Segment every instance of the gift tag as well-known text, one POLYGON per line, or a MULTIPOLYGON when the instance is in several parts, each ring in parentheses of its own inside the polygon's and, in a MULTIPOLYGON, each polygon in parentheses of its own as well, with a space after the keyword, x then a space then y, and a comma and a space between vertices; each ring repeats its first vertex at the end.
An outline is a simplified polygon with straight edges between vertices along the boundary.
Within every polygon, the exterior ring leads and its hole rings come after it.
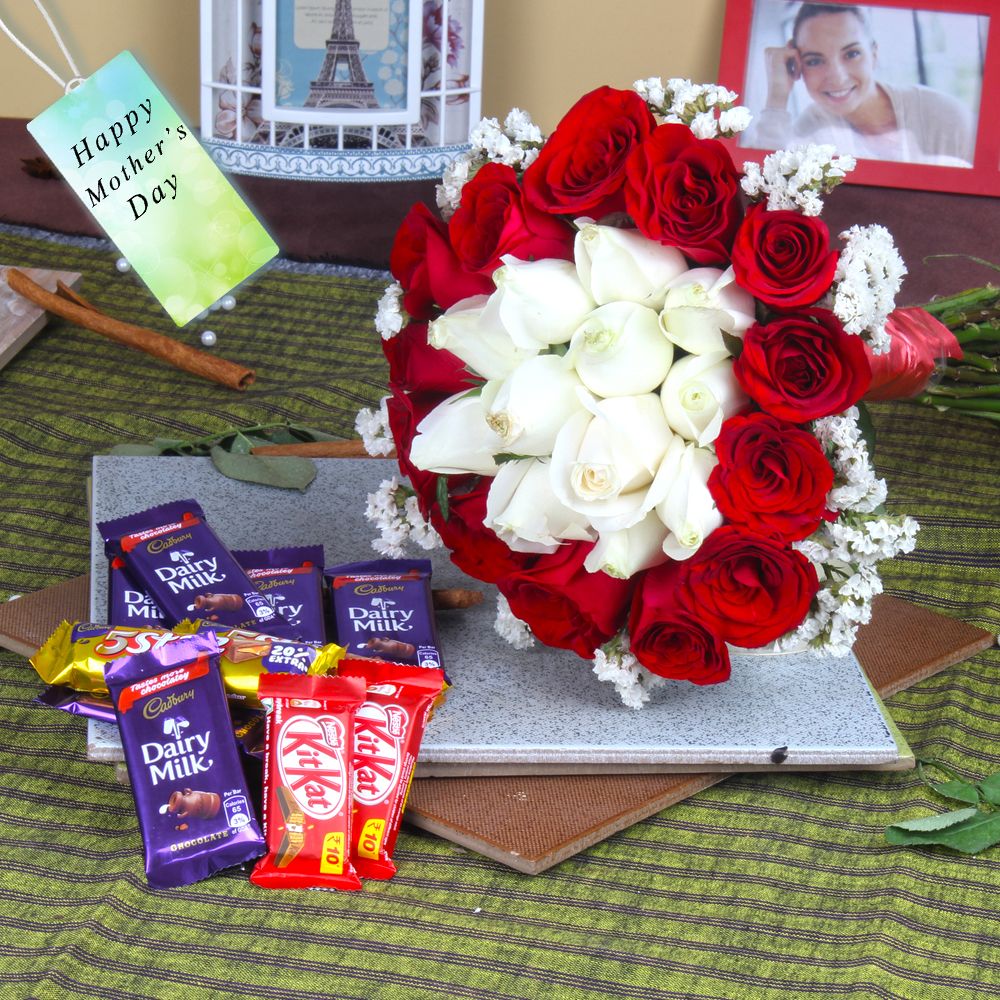
POLYGON ((216 302, 278 253, 276 244, 200 144, 193 130, 187 126, 130 52, 125 50, 31 121, 27 127, 84 204, 179 327, 216 302))

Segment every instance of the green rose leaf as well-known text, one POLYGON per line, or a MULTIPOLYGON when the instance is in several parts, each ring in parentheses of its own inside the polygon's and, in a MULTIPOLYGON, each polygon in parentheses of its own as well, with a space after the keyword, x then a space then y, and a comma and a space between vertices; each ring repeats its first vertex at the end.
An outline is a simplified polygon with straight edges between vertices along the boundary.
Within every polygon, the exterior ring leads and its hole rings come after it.
POLYGON ((262 456, 229 452, 218 446, 213 446, 210 453, 213 463, 220 473, 232 479, 280 488, 304 491, 317 475, 316 466, 311 460, 295 456, 262 456))
POLYGON ((984 813, 974 809, 965 809, 937 816, 901 822, 886 829, 886 839, 890 844, 911 846, 918 845, 935 845, 947 847, 965 854, 976 854, 1000 842, 1000 813, 984 813))
POLYGON ((959 780, 950 780, 942 783, 932 783, 930 787, 936 792, 944 797, 972 804, 977 806, 981 798, 975 786, 967 782, 959 780))
POLYGON ((985 779, 979 783, 978 787, 981 792, 984 799, 992 805, 1000 806, 1000 772, 985 779))
POLYGON ((449 517, 449 495, 447 478, 444 476, 438 476, 436 483, 436 496, 443 519, 447 521, 449 517))

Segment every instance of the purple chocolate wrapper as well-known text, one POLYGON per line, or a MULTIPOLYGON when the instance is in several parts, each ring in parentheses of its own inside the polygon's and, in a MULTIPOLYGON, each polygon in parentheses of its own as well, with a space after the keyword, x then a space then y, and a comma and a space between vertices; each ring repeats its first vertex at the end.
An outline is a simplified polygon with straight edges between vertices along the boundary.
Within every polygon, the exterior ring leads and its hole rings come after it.
MULTIPOLYGON (((256 587, 299 634, 299 638, 306 641, 326 643, 326 632, 322 593, 322 574, 324 554, 322 544, 255 551, 233 551, 233 555, 256 587)), ((165 616, 146 589, 134 581, 122 559, 116 556, 109 561, 109 620, 117 626, 167 627, 165 616)))
POLYGON ((116 719, 113 704, 109 697, 77 691, 71 687, 60 685, 49 685, 31 702, 33 706, 53 708, 100 721, 114 723, 116 719))
POLYGON ((114 704, 144 845, 147 880, 153 887, 168 888, 191 884, 221 870, 261 856, 265 847, 240 762, 218 664, 218 642, 210 630, 173 641, 154 650, 117 660, 107 666, 105 676, 114 704))
POLYGON ((324 554, 323 545, 279 548, 259 551, 235 551, 234 555, 258 590, 270 601, 280 615, 298 630, 301 640, 326 643, 326 631, 322 589, 324 554))
POLYGON ((121 558, 133 580, 140 583, 159 607, 171 625, 187 618, 200 618, 225 627, 256 630, 284 638, 298 638, 298 631, 283 618, 256 588, 230 552, 207 523, 200 505, 191 499, 166 504, 98 525, 109 559, 121 558))
POLYGON ((352 563, 327 569, 325 575, 328 581, 338 643, 348 649, 348 654, 428 667, 443 667, 435 626, 430 582, 431 566, 430 560, 396 560, 384 559, 352 563))

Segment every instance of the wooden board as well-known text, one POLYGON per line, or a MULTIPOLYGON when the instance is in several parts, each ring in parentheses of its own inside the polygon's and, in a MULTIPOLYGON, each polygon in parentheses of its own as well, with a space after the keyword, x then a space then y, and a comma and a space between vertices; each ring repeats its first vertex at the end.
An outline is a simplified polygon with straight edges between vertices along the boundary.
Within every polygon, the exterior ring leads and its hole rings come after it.
MULTIPOLYGON (((0 264, 0 368, 4 367, 46 324, 49 316, 42 308, 14 293, 6 283, 6 270, 9 265, 0 264)), ((26 275, 49 291, 55 292, 57 280, 72 288, 79 284, 81 277, 80 273, 33 268, 21 268, 26 275)))
MULTIPOLYGON (((408 822, 528 874, 538 873, 621 830, 726 778, 725 773, 695 774, 615 774, 418 779, 413 783, 405 815, 408 822)), ((855 651, 878 693, 885 698, 993 645, 996 638, 989 632, 883 594, 875 599, 872 622, 861 629, 855 651)), ((81 576, 0 606, 0 646, 29 656, 63 619, 85 619, 89 603, 89 576, 81 576)))

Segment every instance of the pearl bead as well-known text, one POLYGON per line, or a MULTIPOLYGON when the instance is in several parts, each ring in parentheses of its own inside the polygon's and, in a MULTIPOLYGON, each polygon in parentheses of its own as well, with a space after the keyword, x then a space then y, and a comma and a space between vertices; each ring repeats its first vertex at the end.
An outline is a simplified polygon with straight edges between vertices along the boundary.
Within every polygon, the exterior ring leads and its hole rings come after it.
POLYGON ((207 347, 213 347, 217 342, 217 336, 212 330, 206 330, 202 332, 200 339, 203 345, 207 347))
POLYGON ((237 301, 234 295, 228 294, 221 298, 219 303, 222 309, 226 311, 231 311, 236 307, 237 301))
POLYGON ((127 259, 123 257, 116 260, 116 268, 118 272, 123 274, 129 272, 131 269, 131 265, 127 259))

